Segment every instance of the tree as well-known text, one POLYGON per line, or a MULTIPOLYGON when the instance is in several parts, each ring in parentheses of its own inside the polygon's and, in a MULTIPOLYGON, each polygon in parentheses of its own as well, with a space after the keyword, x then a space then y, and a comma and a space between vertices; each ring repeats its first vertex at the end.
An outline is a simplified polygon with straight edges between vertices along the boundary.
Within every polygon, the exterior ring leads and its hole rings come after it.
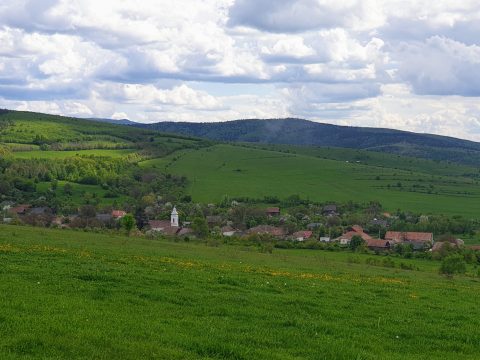
POLYGON ((351 240, 350 243, 350 248, 354 251, 365 244, 365 242, 362 237, 358 235, 354 235, 351 240))
POLYGON ((464 274, 466 271, 466 264, 462 255, 458 254, 454 254, 446 257, 443 260, 440 269, 440 273, 441 273, 450 277, 451 277, 455 274, 464 274))
POLYGON ((197 217, 193 220, 192 227, 192 228, 195 233, 198 237, 203 238, 207 237, 209 233, 209 230, 208 225, 204 217, 197 217))
POLYGON ((136 221, 133 215, 132 214, 128 214, 121 218, 121 225, 126 231, 128 236, 131 232, 136 225, 136 221))

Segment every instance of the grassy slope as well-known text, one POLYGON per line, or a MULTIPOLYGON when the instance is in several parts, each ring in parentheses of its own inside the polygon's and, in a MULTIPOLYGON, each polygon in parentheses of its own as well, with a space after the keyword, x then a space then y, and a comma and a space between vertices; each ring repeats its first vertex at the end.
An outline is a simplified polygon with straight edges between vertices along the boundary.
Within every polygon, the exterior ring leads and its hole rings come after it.
POLYGON ((408 271, 396 269, 365 266, 366 255, 354 255, 362 264, 348 263, 349 254, 317 251, 275 251, 272 255, 230 246, 211 248, 201 245, 137 239, 78 232, 0 226, 0 300, 0 358, 5 359, 29 358, 168 359, 408 359, 476 359, 480 351, 480 311, 477 303, 480 281, 465 277, 449 280, 437 275, 438 262, 401 260, 419 267, 421 271, 408 271))
POLYGON ((213 147, 196 151, 184 151, 162 159, 157 159, 144 162, 142 166, 151 166, 166 167, 171 172, 189 177, 191 181, 190 189, 194 200, 206 202, 220 200, 223 195, 259 197, 273 195, 283 198, 293 194, 298 194, 305 198, 322 201, 362 201, 379 200, 390 210, 400 208, 413 211, 437 213, 462 214, 469 216, 477 216, 480 212, 480 186, 470 179, 459 177, 447 177, 433 176, 422 173, 363 165, 323 159, 299 154, 289 154, 228 145, 218 145, 213 147), (418 189, 423 193, 410 191, 414 184, 424 187, 418 189), (427 193, 430 183, 434 186, 432 195, 427 193), (398 182, 402 183, 402 189, 396 187, 398 182))

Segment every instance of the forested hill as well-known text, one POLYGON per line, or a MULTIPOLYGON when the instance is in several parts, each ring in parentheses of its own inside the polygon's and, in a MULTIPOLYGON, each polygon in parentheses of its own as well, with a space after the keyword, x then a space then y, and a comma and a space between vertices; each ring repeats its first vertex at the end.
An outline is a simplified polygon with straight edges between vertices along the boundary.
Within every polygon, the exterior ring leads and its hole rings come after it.
POLYGON ((244 142, 341 147, 372 150, 404 155, 440 160, 447 160, 471 165, 480 166, 480 143, 450 137, 417 133, 388 129, 342 126, 320 123, 299 119, 289 118, 285 119, 273 119, 261 120, 253 119, 232 121, 217 123, 160 122, 155 124, 143 125, 135 125, 165 132, 201 137, 221 141, 244 142))

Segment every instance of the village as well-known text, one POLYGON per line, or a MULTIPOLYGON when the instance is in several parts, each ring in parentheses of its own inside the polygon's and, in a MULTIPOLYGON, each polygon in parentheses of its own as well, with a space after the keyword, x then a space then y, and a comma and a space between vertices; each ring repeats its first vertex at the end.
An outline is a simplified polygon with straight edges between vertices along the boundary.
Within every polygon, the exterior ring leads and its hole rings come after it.
MULTIPOLYGON (((36 226, 70 229, 78 228, 111 231, 121 231, 123 218, 130 216, 133 220, 136 234, 152 237, 160 236, 188 240, 212 237, 219 238, 251 239, 256 238, 275 241, 280 248, 282 243, 300 244, 305 247, 321 244, 348 249, 362 248, 377 253, 386 253, 402 247, 412 252, 441 251, 444 246, 451 248, 464 248, 464 241, 453 235, 437 236, 436 242, 432 231, 407 231, 398 227, 399 216, 378 210, 373 214, 367 210, 368 215, 362 217, 364 223, 360 225, 352 222, 352 216, 342 215, 338 206, 333 203, 291 215, 297 208, 283 214, 280 207, 268 207, 263 209, 256 207, 246 207, 234 200, 228 209, 220 209, 214 204, 207 204, 201 212, 200 204, 183 204, 183 211, 179 211, 175 205, 167 202, 160 207, 161 211, 148 207, 134 217, 125 210, 112 208, 99 211, 93 206, 80 206, 78 213, 64 216, 55 214, 53 209, 46 206, 35 207, 29 204, 15 204, 11 201, 0 204, 3 213, 2 222, 9 224, 24 224, 36 226), (196 210, 192 216, 192 207, 196 210)), ((413 220, 425 225, 429 220, 428 216, 422 215, 413 220)), ((467 248, 473 250, 480 250, 480 246, 472 245, 467 248)))

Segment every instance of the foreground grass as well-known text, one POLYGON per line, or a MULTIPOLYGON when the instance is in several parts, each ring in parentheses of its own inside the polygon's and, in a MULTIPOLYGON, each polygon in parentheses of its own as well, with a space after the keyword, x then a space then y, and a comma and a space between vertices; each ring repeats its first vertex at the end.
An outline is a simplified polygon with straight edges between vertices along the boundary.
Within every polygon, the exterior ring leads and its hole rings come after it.
MULTIPOLYGON (((465 277, 448 280, 438 275, 432 262, 413 261, 421 270, 409 271, 349 263, 350 254, 319 251, 276 251, 272 254, 262 254, 251 249, 229 246, 214 248, 199 244, 179 243, 76 232, 8 226, 0 226, 0 359, 35 358, 133 359, 137 358, 190 359, 440 359, 479 358, 480 312, 476 299, 480 286, 477 280, 465 277)), ((355 258, 362 262, 365 258, 359 255, 355 258)))

